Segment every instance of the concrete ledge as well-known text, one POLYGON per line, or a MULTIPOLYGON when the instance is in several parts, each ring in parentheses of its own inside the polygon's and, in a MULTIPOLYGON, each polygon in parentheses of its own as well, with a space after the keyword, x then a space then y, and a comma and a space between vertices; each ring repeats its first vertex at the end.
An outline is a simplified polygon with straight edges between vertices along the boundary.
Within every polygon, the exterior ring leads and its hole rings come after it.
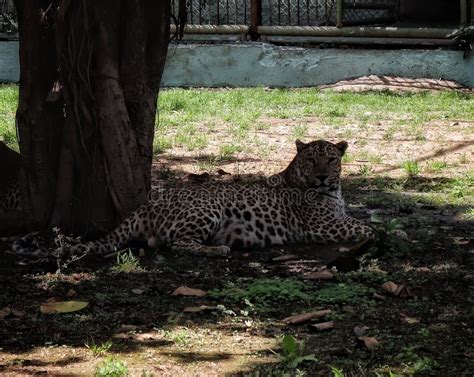
MULTIPOLYGON (((404 50, 326 49, 291 47, 280 47, 263 43, 234 43, 230 44, 188 44, 174 45, 170 47, 162 83, 163 86, 172 87, 176 86, 193 87, 220 87, 224 86, 247 87, 256 86, 299 87, 329 84, 345 79, 369 75, 380 75, 419 78, 445 79, 455 81, 470 87, 474 87, 474 55, 464 60, 462 51, 436 50, 404 50)), ((17 82, 19 78, 18 53, 18 42, 0 42, 0 82, 17 82)))

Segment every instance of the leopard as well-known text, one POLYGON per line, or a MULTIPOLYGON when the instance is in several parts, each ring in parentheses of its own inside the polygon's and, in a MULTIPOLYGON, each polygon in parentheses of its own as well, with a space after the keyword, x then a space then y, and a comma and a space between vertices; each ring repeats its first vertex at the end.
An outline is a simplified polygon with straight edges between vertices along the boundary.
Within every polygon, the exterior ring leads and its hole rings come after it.
POLYGON ((99 239, 81 245, 83 252, 102 255, 120 251, 133 241, 142 241, 152 248, 166 246, 174 252, 197 254, 207 256, 228 256, 231 250, 261 248, 292 243, 334 243, 374 238, 374 231, 369 225, 347 214, 341 188, 342 158, 348 147, 346 140, 335 143, 324 140, 318 140, 305 143, 296 139, 296 154, 284 170, 263 179, 250 182, 238 181, 218 181, 189 186, 159 189, 146 204, 142 205, 110 233, 99 239))

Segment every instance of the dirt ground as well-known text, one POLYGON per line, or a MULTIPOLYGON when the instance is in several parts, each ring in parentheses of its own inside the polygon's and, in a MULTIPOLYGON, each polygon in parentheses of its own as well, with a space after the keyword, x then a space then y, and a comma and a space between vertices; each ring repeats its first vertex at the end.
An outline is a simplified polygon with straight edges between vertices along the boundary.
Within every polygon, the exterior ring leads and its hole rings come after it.
MULTIPOLYGON (((129 272, 118 270, 115 257, 106 259, 87 258, 58 269, 57 260, 31 260, 8 254, 8 243, 1 245, 0 283, 0 374, 4 376, 31 375, 115 375, 98 372, 100 365, 124 363, 129 375, 146 376, 215 375, 258 376, 394 376, 399 375, 474 376, 474 294, 473 208, 462 200, 466 190, 472 194, 472 186, 456 186, 457 181, 473 171, 472 122, 460 119, 448 124, 442 120, 429 124, 421 142, 415 133, 412 137, 383 119, 362 129, 346 124, 335 130, 315 119, 305 118, 306 140, 318 138, 345 139, 350 143, 349 156, 343 167, 343 190, 349 213, 391 232, 389 223, 396 218, 402 230, 381 241, 370 256, 357 259, 350 257, 352 245, 293 245, 249 252, 233 252, 231 258, 223 259, 174 254, 165 249, 141 251, 133 248, 140 266, 129 272), (89 305, 76 313, 43 314, 39 307, 46 301, 84 300, 89 305), (291 335, 304 346, 298 356, 313 355, 312 359, 291 365, 280 342, 284 335, 291 335), (409 177, 401 166, 407 155, 420 163, 438 161, 444 169, 428 168, 409 177), (282 320, 291 315, 330 308, 331 314, 299 324, 288 325, 282 320), (204 290, 208 294, 202 297, 173 295, 175 289, 182 286, 204 290), (406 288, 390 293, 380 287, 389 280, 406 288), (439 198, 452 188, 463 191, 452 200, 439 198), (337 268, 323 278, 317 273, 335 261, 337 268), (334 328, 319 330, 313 324, 334 321, 334 328), (95 345, 110 344, 102 353, 95 345)), ((291 131, 298 121, 263 118, 259 122, 272 126, 256 133, 269 147, 267 154, 240 152, 225 160, 209 162, 218 147, 217 141, 199 154, 175 149, 158 156, 153 166, 154 186, 165 180, 195 180, 197 175, 207 171, 213 180, 232 179, 239 175, 270 174, 283 168, 295 153, 291 131), (219 169, 229 172, 230 176, 219 174, 219 169)))

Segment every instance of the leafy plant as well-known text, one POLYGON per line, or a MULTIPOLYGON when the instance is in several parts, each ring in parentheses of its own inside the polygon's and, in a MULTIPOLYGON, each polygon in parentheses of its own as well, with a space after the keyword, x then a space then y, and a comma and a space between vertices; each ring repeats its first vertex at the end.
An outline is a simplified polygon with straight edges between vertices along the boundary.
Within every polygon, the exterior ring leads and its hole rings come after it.
POLYGON ((285 335, 281 341, 281 355, 283 364, 287 367, 293 369, 298 367, 302 363, 306 361, 318 361, 313 354, 307 355, 303 355, 304 347, 304 340, 298 341, 292 336, 290 335, 285 335))
POLYGON ((415 351, 415 347, 406 347, 395 357, 405 362, 405 368, 404 372, 411 375, 419 373, 429 373, 435 369, 439 368, 439 363, 429 357, 425 356, 419 356, 415 351))
POLYGON ((413 178, 419 175, 421 171, 421 169, 417 161, 413 160, 408 160, 410 161, 405 161, 402 165, 402 167, 405 171, 407 175, 409 178, 413 178))
POLYGON ((128 252, 119 253, 117 256, 116 265, 112 267, 112 271, 119 273, 121 272, 126 273, 132 273, 141 272, 145 270, 140 265, 139 259, 132 254, 131 250, 128 250, 128 252))
POLYGON ((128 369, 125 362, 117 358, 111 356, 107 358, 96 366, 94 375, 97 377, 117 377, 126 376, 128 372, 128 369))
POLYGON ((109 350, 113 345, 112 341, 110 340, 100 343, 96 343, 92 338, 91 340, 85 343, 85 347, 89 349, 92 352, 93 356, 100 356, 108 352, 109 350))
POLYGON ((331 369, 332 377, 345 377, 345 376, 342 369, 337 368, 335 367, 331 367, 331 369))

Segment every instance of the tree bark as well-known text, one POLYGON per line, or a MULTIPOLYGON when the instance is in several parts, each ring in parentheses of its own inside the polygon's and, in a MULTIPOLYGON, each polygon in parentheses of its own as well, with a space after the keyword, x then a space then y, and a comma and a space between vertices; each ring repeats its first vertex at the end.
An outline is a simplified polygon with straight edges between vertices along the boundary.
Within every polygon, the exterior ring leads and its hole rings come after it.
POLYGON ((145 201, 151 185, 151 166, 157 98, 169 41, 170 3, 166 0, 55 0, 16 0, 20 37, 20 95, 17 119, 20 149, 28 167, 24 176, 25 191, 30 207, 33 227, 45 227, 56 226, 67 232, 89 234, 109 229, 145 201))

